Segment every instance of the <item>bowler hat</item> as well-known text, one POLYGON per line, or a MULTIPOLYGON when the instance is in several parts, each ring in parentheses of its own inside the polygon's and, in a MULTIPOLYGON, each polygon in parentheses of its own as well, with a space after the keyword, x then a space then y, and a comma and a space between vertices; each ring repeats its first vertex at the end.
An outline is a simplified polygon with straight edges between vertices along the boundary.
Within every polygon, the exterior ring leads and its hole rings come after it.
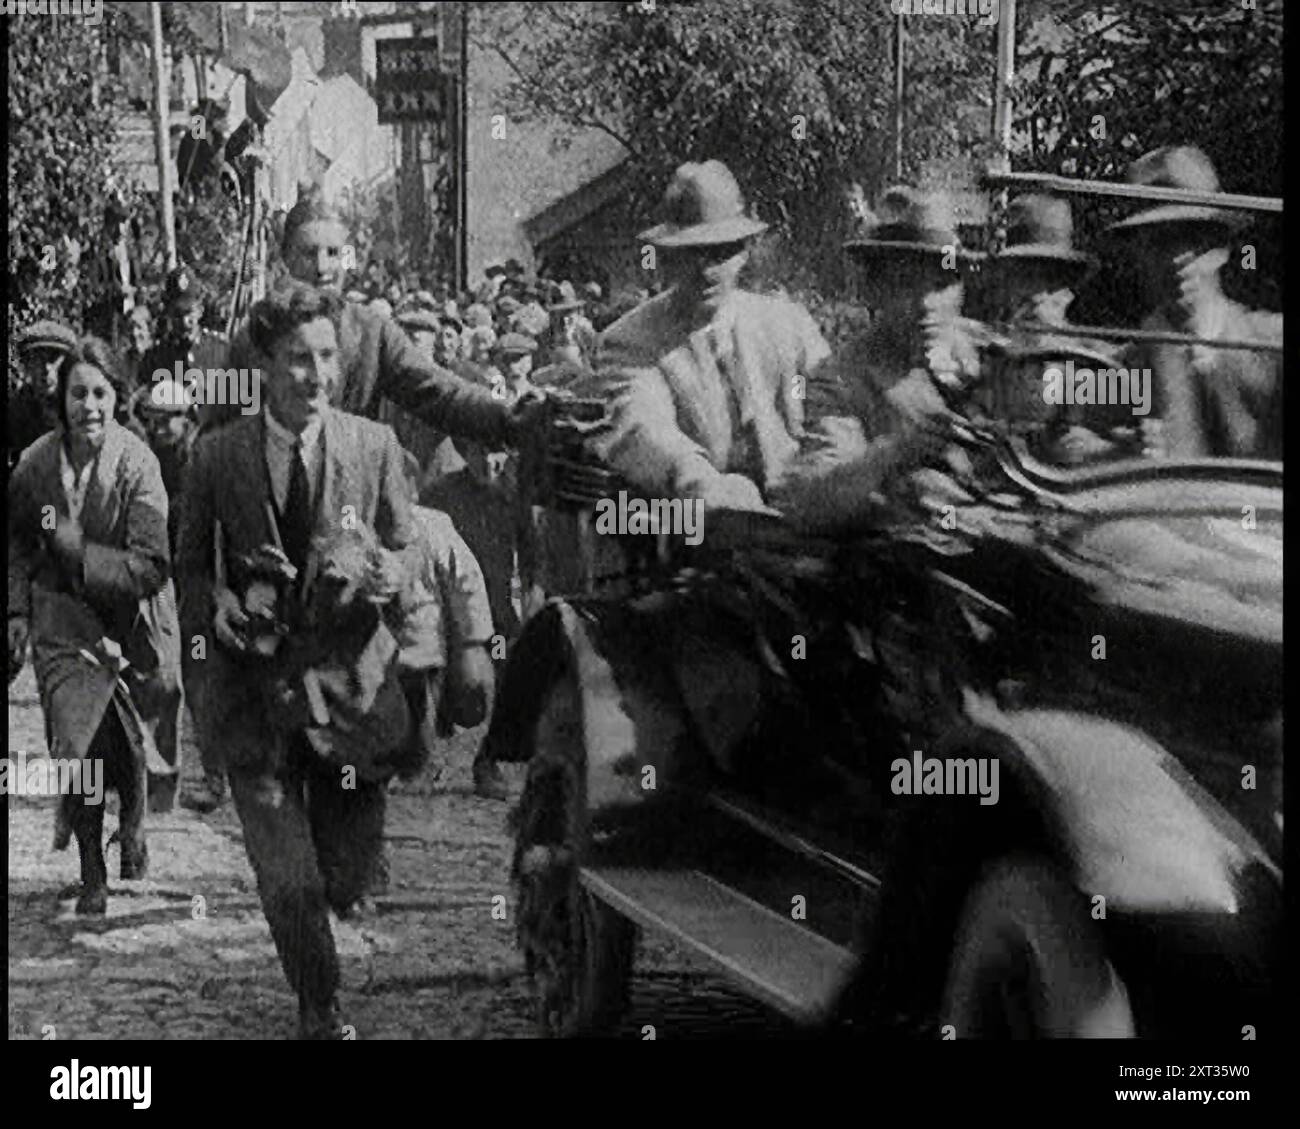
POLYGON ((678 168, 665 193, 662 208, 663 221, 639 234, 639 239, 664 248, 733 243, 757 235, 766 230, 768 225, 745 214, 745 204, 739 185, 726 165, 716 159, 700 163, 685 163, 678 168))
POLYGON ((907 186, 896 186, 887 190, 880 202, 875 222, 867 226, 864 236, 844 242, 844 249, 861 258, 901 254, 944 255, 953 251, 960 259, 970 260, 984 257, 979 253, 965 249, 960 244, 947 200, 938 194, 925 193, 907 186))
MULTIPOLYGON (((1203 151, 1193 146, 1167 146, 1147 153, 1128 167, 1126 178, 1129 184, 1156 187, 1182 189, 1207 193, 1220 192, 1219 180, 1212 163, 1203 151)), ((1221 228, 1225 234, 1244 225, 1247 221, 1239 213, 1211 206, 1183 204, 1162 204, 1138 212, 1110 226, 1109 231, 1121 233, 1155 225, 1188 224, 1221 228)))
POLYGON ((504 269, 504 273, 508 276, 514 278, 522 277, 525 273, 525 269, 522 263, 518 260, 514 258, 509 258, 505 264, 504 269))
POLYGON ((487 267, 484 273, 486 278, 490 279, 499 276, 503 276, 507 273, 505 267, 499 264, 494 264, 487 267))
POLYGON ((71 352, 77 347, 77 336, 73 330, 52 320, 40 320, 19 333, 16 344, 19 354, 40 349, 55 350, 61 352, 71 352))
POLYGON ((1031 261, 1057 265, 1063 272, 1082 273, 1095 264, 1095 257, 1072 247, 1073 225, 1071 208, 1068 201, 1052 196, 1032 194, 1015 198, 1009 205, 1006 220, 1006 247, 989 261, 994 266, 1004 261, 1009 268, 1018 263, 1031 261))

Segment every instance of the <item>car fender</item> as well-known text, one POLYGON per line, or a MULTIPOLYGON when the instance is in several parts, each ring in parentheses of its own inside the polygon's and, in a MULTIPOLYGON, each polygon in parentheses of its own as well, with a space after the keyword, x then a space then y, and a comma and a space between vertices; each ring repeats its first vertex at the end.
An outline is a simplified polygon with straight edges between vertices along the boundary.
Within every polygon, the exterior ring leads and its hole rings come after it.
POLYGON ((504 672, 485 743, 485 755, 504 762, 528 760, 533 754, 533 729, 547 696, 562 678, 569 678, 575 687, 581 718, 581 752, 585 759, 587 805, 591 811, 632 806, 645 802, 679 775, 687 751, 695 745, 688 716, 665 656, 636 628, 641 625, 627 608, 612 604, 577 605, 553 598, 531 618, 515 644, 504 672))
POLYGON ((965 713, 975 725, 1008 737, 1017 754, 1009 768, 1018 781, 1048 806, 1047 819, 1058 848, 1063 851, 1077 886, 1090 896, 1103 895, 1109 908, 1132 913, 1237 913, 1241 907, 1241 877, 1251 863, 1259 863, 1281 884, 1281 875, 1262 847, 1173 757, 1144 732, 1114 720, 1074 711, 1035 708, 1003 711, 991 698, 966 690, 965 713))

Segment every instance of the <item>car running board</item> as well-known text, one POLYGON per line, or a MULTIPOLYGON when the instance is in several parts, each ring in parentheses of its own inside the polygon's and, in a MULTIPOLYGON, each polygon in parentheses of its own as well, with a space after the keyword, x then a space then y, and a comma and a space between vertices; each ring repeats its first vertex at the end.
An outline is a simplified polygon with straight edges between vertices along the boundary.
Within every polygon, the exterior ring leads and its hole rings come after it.
POLYGON ((643 926, 665 933, 708 961, 746 992, 801 1023, 816 1023, 826 1014, 856 962, 851 952, 731 889, 699 871, 583 867, 580 878, 593 895, 619 913, 643 926))

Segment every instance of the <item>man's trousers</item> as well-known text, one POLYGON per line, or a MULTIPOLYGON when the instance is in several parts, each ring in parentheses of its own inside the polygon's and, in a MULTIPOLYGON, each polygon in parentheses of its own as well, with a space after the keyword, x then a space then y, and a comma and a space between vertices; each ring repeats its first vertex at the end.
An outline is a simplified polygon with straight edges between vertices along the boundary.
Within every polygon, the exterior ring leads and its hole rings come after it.
POLYGON ((383 841, 385 783, 355 780, 345 789, 343 770, 325 763, 301 737, 295 737, 285 767, 278 773, 230 767, 229 776, 232 796, 243 828, 246 849, 257 878, 260 897, 285 974, 304 1006, 325 1007, 338 989, 338 959, 328 917, 328 908, 344 914, 365 892, 383 841))

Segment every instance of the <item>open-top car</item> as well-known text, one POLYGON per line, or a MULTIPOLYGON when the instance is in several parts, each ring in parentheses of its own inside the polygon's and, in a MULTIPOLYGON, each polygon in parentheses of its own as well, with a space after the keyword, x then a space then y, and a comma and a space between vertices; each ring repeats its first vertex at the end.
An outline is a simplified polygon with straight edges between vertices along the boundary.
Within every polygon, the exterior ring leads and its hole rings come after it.
MULTIPOLYGON (((528 622, 507 666, 488 741, 497 760, 528 762, 526 788, 515 814, 519 931, 544 1031, 559 1035, 608 1030, 624 1011, 639 929, 671 935, 753 996, 810 1025, 944 1037, 1195 1035, 1235 1038, 1271 1023, 1280 957, 1282 802, 1282 464, 1218 460, 1138 460, 1067 470, 1037 462, 1002 431, 962 429, 970 475, 918 474, 925 500, 851 539, 812 541, 766 515, 712 513, 698 548, 642 537, 620 573, 574 585, 574 595, 552 599, 528 622)), ((610 555, 581 500, 618 485, 553 445, 533 499, 574 532, 587 563, 610 555)))

